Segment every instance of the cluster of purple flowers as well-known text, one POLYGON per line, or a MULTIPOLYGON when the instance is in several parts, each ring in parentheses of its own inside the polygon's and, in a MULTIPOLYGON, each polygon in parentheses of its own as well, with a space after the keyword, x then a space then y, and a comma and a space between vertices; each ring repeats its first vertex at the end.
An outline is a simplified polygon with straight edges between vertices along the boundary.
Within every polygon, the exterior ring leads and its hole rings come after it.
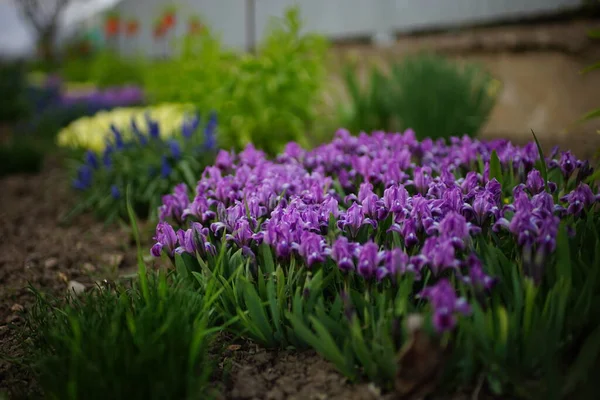
POLYGON ((104 89, 91 89, 76 92, 67 90, 62 79, 56 75, 50 75, 42 85, 30 85, 27 89, 26 96, 33 115, 22 126, 23 130, 36 132, 40 129, 48 129, 48 125, 57 130, 82 116, 93 115, 102 110, 110 110, 114 108, 140 105, 144 103, 144 94, 141 88, 134 86, 112 87, 104 89))
MULTIPOLYGON (((559 221, 565 216, 578 217, 600 199, 579 177, 576 189, 563 195, 556 204, 551 192, 559 190, 556 184, 544 181, 540 172, 533 167, 540 157, 534 142, 521 148, 503 140, 484 142, 467 137, 451 139, 450 143, 429 140, 417 141, 413 131, 393 134, 379 132, 352 137, 347 130, 339 130, 332 142, 309 152, 290 142, 283 153, 271 161, 251 145, 237 155, 222 150, 218 155, 214 166, 207 167, 198 183, 195 194, 191 200, 184 184, 177 186, 174 193, 164 196, 152 254, 198 253, 202 256, 216 251, 214 243, 224 237, 227 244, 241 249, 246 256, 253 257, 260 243, 268 244, 282 263, 293 257, 303 260, 307 268, 331 263, 346 273, 353 273, 375 282, 390 278, 393 282, 407 272, 420 279, 427 273, 437 283, 424 289, 419 295, 431 302, 435 310, 434 321, 439 330, 450 329, 454 324, 456 313, 468 314, 469 306, 458 297, 446 278, 449 272, 479 291, 489 290, 496 280, 485 274, 481 262, 473 251, 473 237, 491 232, 513 236, 524 251, 544 255, 554 251, 559 221), (521 184, 513 188, 512 195, 495 179, 489 178, 490 158, 495 150, 503 168, 511 168, 521 184), (479 161, 483 161, 484 173, 475 172, 479 161)), ((559 168, 566 179, 578 169, 591 173, 590 167, 565 151, 557 160, 549 159, 549 168, 559 168)))
POLYGON ((74 106, 86 105, 91 109, 96 110, 113 109, 111 108, 130 106, 142 104, 144 100, 143 92, 139 87, 133 86, 125 86, 121 87, 113 87, 102 90, 98 89, 89 90, 82 92, 71 92, 67 91, 61 94, 59 101, 61 106, 66 108, 74 106))

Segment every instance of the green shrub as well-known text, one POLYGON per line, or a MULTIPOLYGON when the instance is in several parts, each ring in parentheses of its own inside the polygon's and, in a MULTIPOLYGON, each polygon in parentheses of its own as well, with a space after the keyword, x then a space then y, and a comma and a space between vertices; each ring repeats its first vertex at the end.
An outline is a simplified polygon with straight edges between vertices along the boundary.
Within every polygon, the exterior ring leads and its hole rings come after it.
POLYGON ((201 111, 216 110, 220 117, 220 145, 226 148, 232 147, 239 149, 251 142, 269 153, 275 153, 291 140, 304 143, 315 118, 315 112, 325 74, 324 62, 326 43, 321 36, 300 33, 301 27, 298 9, 289 9, 283 21, 274 21, 270 28, 269 35, 259 47, 256 55, 237 56, 223 49, 219 40, 208 32, 199 38, 188 38, 184 41, 181 55, 175 59, 158 63, 147 71, 145 88, 155 102, 183 102, 195 104, 201 111))
POLYGON ((68 297, 66 301, 46 297, 36 292, 36 302, 26 317, 28 361, 31 365, 46 398, 63 399, 200 399, 209 398, 208 383, 210 364, 207 355, 210 338, 209 322, 210 314, 206 301, 185 286, 171 284, 162 273, 158 278, 152 277, 128 289, 120 286, 113 290, 98 287, 90 292, 68 297))
POLYGON ((114 86, 120 86, 130 84, 142 84, 144 80, 143 77, 144 70, 140 60, 134 59, 126 59, 107 50, 98 53, 94 58, 90 67, 90 81, 102 88, 114 86))
POLYGON ((476 136, 486 121, 495 103, 498 82, 476 64, 461 65, 436 54, 422 54, 409 56, 401 62, 393 65, 389 75, 385 75, 375 67, 371 70, 369 84, 363 89, 351 67, 345 69, 345 83, 351 99, 350 106, 341 110, 343 125, 353 130, 398 130, 413 129, 419 138, 448 138, 454 135, 463 135, 476 136))
POLYGON ((0 123, 5 122, 13 123, 27 115, 29 110, 26 95, 26 79, 24 66, 19 62, 12 62, 0 60, 0 93, 2 93, 0 100, 0 123))
POLYGON ((69 82, 92 82, 93 58, 74 57, 63 64, 60 73, 62 78, 69 82))
POLYGON ((42 167, 44 155, 43 151, 33 143, 31 139, 26 139, 16 140, 14 139, 7 143, 0 145, 0 177, 11 174, 26 173, 36 173, 40 171, 42 167))

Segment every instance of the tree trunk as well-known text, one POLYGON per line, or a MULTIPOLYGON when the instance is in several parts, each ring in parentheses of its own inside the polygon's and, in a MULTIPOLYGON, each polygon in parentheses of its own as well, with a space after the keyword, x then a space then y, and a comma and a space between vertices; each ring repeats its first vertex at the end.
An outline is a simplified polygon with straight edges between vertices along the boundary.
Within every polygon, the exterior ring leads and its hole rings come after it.
POLYGON ((38 40, 38 55, 45 64, 53 65, 56 60, 55 48, 56 30, 54 27, 50 27, 39 33, 38 40))

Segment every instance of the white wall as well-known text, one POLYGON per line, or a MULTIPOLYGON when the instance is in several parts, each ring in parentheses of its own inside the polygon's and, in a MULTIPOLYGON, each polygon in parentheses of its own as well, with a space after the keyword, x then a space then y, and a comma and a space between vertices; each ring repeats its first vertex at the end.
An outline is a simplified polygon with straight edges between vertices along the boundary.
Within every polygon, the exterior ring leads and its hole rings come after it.
MULTIPOLYGON (((300 4, 306 30, 322 33, 332 38, 341 38, 349 36, 366 35, 371 36, 377 33, 399 32, 439 26, 449 26, 508 17, 533 15, 581 6, 581 0, 256 0, 256 29, 258 41, 263 36, 270 17, 283 15, 285 8, 295 4, 300 4)), ((186 16, 193 12, 203 16, 214 31, 219 33, 226 45, 236 48, 244 48, 246 44, 245 9, 246 0, 179 0, 175 3, 181 7, 182 20, 178 32, 184 32, 186 16)), ((158 49, 153 44, 151 28, 149 21, 153 21, 162 7, 175 2, 168 0, 122 0, 117 8, 123 17, 135 15, 142 23, 142 30, 136 47, 148 55, 156 54, 158 49)), ((121 43, 125 53, 130 53, 132 49, 131 43, 121 43)))

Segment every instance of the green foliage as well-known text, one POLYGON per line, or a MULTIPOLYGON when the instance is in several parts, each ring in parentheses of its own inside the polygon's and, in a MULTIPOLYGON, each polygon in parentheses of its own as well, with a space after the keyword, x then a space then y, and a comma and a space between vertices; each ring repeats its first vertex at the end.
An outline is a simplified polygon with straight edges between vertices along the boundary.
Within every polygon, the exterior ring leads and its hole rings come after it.
POLYGON ((224 91, 230 96, 223 105, 223 116, 230 116, 231 125, 223 127, 224 140, 223 146, 239 148, 251 143, 269 153, 274 153, 279 150, 289 141, 295 141, 306 146, 306 135, 312 126, 319 96, 325 74, 324 64, 325 42, 320 36, 300 33, 301 26, 297 9, 290 9, 283 21, 274 20, 264 43, 259 47, 257 56, 244 57, 232 66, 232 76, 224 91))
MULTIPOLYGON (((600 233, 597 215, 585 221, 581 220, 575 225, 576 237, 569 238, 563 225, 558 240, 558 248, 554 258, 545 265, 546 273, 543 284, 537 287, 529 278, 522 277, 522 268, 501 249, 482 240, 478 245, 488 271, 505 282, 491 297, 474 305, 473 317, 463 320, 459 327, 453 366, 459 369, 458 377, 470 382, 478 376, 485 377, 487 382, 501 394, 515 393, 521 398, 547 398, 578 397, 589 388, 585 386, 592 377, 592 371, 600 365, 600 307, 600 279, 594 260, 600 253, 600 233)), ((447 376, 455 385, 457 377, 450 369, 447 376)))
POLYGON ((169 138, 160 137, 160 123, 150 120, 147 131, 136 125, 122 131, 112 126, 113 138, 108 140, 108 145, 101 154, 88 150, 81 161, 81 151, 74 151, 78 158, 71 163, 73 186, 81 193, 81 200, 65 218, 68 219, 84 211, 92 211, 100 218, 109 223, 127 216, 125 189, 131 187, 131 203, 136 213, 144 217, 156 218, 161 196, 167 193, 179 182, 184 182, 190 187, 194 187, 196 183, 195 177, 201 174, 205 166, 214 161, 214 137, 217 118, 213 115, 206 123, 206 130, 199 129, 199 116, 187 116, 182 123, 181 131, 169 138))
POLYGON ((67 81, 72 82, 91 82, 93 78, 92 79, 92 74, 94 62, 94 58, 84 57, 73 57, 65 62, 61 67, 60 73, 61 77, 67 81))
POLYGON ((93 60, 90 71, 90 80, 100 88, 130 84, 141 85, 143 82, 143 74, 144 68, 140 60, 123 58, 107 50, 97 53, 93 60))
POLYGON ((46 398, 65 399, 122 399, 209 398, 208 382, 211 370, 207 354, 211 340, 210 315, 210 304, 184 285, 172 283, 162 274, 148 278, 146 293, 135 283, 132 288, 118 287, 114 289, 98 288, 78 296, 69 296, 66 302, 36 294, 36 303, 27 316, 28 356, 46 398))
POLYGON ((270 153, 274 153, 291 140, 305 143, 307 134, 314 121, 321 88, 325 77, 324 61, 326 46, 325 40, 318 35, 302 34, 298 10, 294 8, 288 11, 283 21, 273 21, 267 38, 259 47, 256 55, 237 56, 223 49, 219 40, 208 32, 201 36, 185 38, 180 57, 158 63, 147 70, 145 88, 154 101, 165 102, 188 102, 194 104, 201 110, 217 110, 221 119, 219 143, 222 147, 240 149, 250 142, 270 153))
POLYGON ((342 123, 345 127, 354 131, 365 131, 384 130, 389 131, 413 129, 419 138, 429 137, 433 139, 465 135, 476 136, 485 123, 495 103, 498 82, 476 64, 461 65, 444 57, 432 54, 419 54, 407 57, 399 63, 392 65, 390 74, 384 74, 376 67, 372 67, 367 86, 362 87, 356 75, 354 66, 349 65, 344 68, 344 80, 350 99, 349 106, 341 108, 340 112, 342 123))
POLYGON ((7 175, 21 173, 36 173, 40 171, 43 163, 44 153, 33 141, 31 138, 17 139, 14 138, 7 143, 0 145, 0 177, 7 175))
POLYGON ((24 64, 17 62, 0 60, 0 93, 2 93, 0 100, 0 123, 13 123, 27 115, 29 111, 26 95, 26 81, 24 64))

